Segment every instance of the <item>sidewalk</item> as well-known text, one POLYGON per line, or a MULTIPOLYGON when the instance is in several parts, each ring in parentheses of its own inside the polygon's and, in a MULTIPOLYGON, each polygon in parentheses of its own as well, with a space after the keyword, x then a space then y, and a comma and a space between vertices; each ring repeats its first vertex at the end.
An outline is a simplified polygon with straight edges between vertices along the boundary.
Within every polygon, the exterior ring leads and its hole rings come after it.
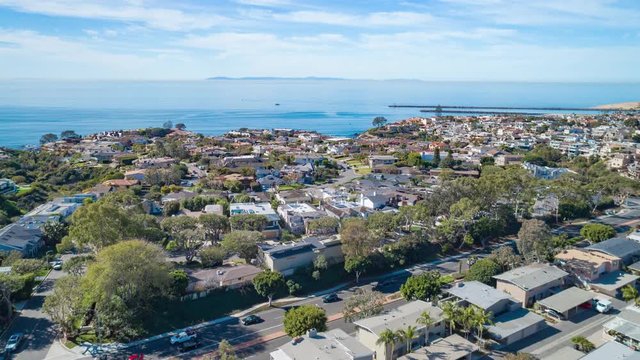
POLYGON ((62 345, 60 341, 56 340, 51 346, 44 360, 69 360, 88 359, 92 357, 78 353, 72 349, 68 349, 62 345))

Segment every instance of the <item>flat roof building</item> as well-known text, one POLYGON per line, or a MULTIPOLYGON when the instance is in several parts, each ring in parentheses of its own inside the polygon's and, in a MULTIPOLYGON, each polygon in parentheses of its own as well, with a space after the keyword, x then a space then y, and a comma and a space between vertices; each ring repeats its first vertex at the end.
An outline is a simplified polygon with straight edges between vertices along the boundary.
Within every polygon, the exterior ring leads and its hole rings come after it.
POLYGON ((521 303, 523 307, 531 307, 536 301, 558 292, 563 286, 568 275, 568 273, 554 266, 540 263, 534 263, 529 265, 520 267, 495 276, 496 281, 496 288, 509 294, 521 303))
POLYGON ((304 359, 325 360, 374 360, 374 352, 369 349, 341 329, 335 329, 322 333, 317 333, 313 330, 299 340, 294 342, 288 342, 280 347, 276 350, 270 353, 270 360, 300 360, 304 359))

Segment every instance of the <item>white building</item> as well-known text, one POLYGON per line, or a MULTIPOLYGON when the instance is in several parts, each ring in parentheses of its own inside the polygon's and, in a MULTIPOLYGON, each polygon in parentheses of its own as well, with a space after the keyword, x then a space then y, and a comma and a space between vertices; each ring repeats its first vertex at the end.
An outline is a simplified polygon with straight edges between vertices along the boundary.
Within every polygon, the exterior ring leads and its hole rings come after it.
POLYGON ((322 333, 319 333, 312 329, 308 334, 299 338, 292 342, 288 342, 270 354, 270 360, 300 360, 304 359, 323 360, 373 360, 375 356, 373 352, 341 329, 336 329, 322 333))

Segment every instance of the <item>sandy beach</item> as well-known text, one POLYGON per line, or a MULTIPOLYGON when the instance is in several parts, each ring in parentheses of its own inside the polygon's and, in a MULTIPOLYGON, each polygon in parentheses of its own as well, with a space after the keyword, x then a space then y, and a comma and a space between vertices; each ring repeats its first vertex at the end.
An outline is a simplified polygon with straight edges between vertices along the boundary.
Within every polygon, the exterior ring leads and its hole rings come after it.
POLYGON ((622 103, 608 104, 596 106, 595 109, 614 109, 633 110, 640 109, 640 102, 626 102, 622 103))

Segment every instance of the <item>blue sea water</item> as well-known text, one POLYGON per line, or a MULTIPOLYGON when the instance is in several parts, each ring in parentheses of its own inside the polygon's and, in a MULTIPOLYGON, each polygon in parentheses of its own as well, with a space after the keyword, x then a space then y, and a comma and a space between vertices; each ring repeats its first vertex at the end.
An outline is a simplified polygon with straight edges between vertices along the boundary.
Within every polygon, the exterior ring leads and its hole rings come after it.
POLYGON ((0 146, 17 147, 37 143, 42 134, 50 132, 57 133, 69 129, 84 134, 105 130, 137 128, 162 125, 167 120, 186 123, 188 129, 208 135, 220 134, 229 130, 243 127, 256 128, 291 128, 316 130, 330 135, 349 136, 367 129, 375 116, 384 116, 391 121, 420 115, 419 109, 389 108, 389 104, 550 107, 588 107, 604 104, 640 100, 640 83, 515 83, 431 82, 404 80, 377 81, 357 80, 281 79, 277 80, 132 81, 47 81, 25 80, 0 81, 0 146))

